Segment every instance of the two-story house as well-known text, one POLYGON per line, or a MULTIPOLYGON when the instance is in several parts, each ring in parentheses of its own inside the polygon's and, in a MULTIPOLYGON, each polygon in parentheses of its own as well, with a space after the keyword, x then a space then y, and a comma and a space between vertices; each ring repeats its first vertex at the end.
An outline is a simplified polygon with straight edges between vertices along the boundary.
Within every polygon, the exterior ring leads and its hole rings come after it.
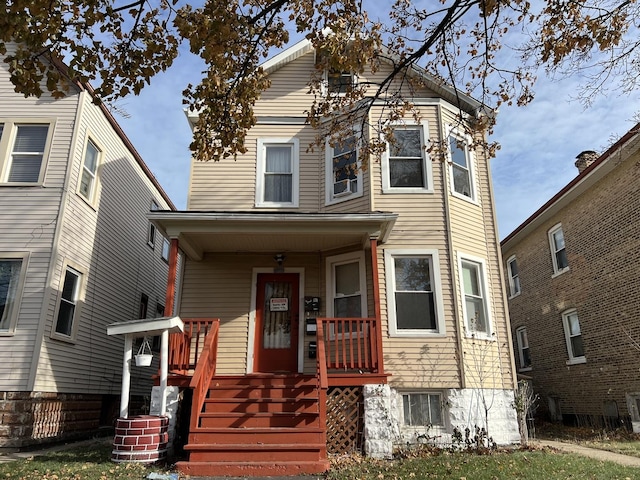
POLYGON ((509 306, 518 372, 531 378, 535 392, 540 396, 540 412, 552 419, 580 425, 618 425, 632 419, 635 431, 640 431, 640 379, 638 375, 640 327, 638 308, 640 304, 640 286, 636 280, 640 247, 640 202, 638 194, 640 147, 640 125, 636 125, 602 155, 587 150, 577 157, 578 175, 501 242, 509 294, 509 306))
MULTIPOLYGON (((428 438, 436 443, 449 441, 454 428, 486 428, 497 443, 518 441, 517 421, 512 406, 515 379, 487 155, 468 138, 456 119, 461 110, 469 118, 479 114, 479 103, 437 83, 424 72, 415 71, 425 84, 411 99, 420 111, 421 123, 408 120, 392 125, 394 140, 384 155, 360 169, 357 132, 313 150, 308 148, 319 132, 307 123, 305 113, 312 101, 308 85, 316 67, 316 54, 310 42, 304 39, 263 64, 271 83, 255 106, 257 121, 246 142, 248 151, 233 161, 192 162, 187 211, 150 213, 150 220, 186 254, 182 287, 176 294, 188 336, 182 342, 175 336, 170 383, 194 392, 187 452, 190 458, 178 468, 193 475, 265 475, 316 472, 327 469, 327 453, 360 450, 375 456, 389 456, 394 445, 428 438), (446 159, 428 153, 430 143, 447 143, 446 159), (194 349, 208 331, 206 347, 194 349)), ((358 81, 374 84, 392 70, 384 62, 379 72, 359 75, 358 81)), ((376 101, 368 114, 371 125, 381 117, 384 101, 376 101)), ((327 81, 328 94, 341 94, 327 81)))
MULTIPOLYGON (((67 97, 55 100, 45 93, 41 98, 27 98, 13 91, 6 64, 0 61, 0 356, 4 365, 0 372, 0 447, 19 447, 95 433, 101 425, 110 426, 117 415, 122 371, 122 339, 106 336, 106 325, 118 321, 163 315, 167 282, 169 244, 145 217, 150 209, 174 210, 172 203, 104 105, 95 105, 90 86, 73 84, 67 97)), ((135 368, 132 393, 139 401, 152 390, 149 369, 135 368)))

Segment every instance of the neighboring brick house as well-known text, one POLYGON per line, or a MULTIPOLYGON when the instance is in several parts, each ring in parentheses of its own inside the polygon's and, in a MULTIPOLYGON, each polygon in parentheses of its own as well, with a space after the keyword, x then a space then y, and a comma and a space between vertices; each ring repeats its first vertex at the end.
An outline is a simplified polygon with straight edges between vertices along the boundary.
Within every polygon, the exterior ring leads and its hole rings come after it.
MULTIPOLYGON (((58 100, 45 93, 41 98, 26 97, 16 92, 9 80, 8 65, 0 60, 0 360, 0 447, 20 447, 94 434, 101 425, 111 426, 113 414, 117 415, 122 373, 123 339, 107 336, 106 326, 116 321, 162 316, 168 273, 168 244, 145 217, 151 209, 173 210, 174 206, 104 105, 96 105, 89 85, 73 84, 67 96, 58 100)), ((141 402, 143 395, 150 395, 152 382, 149 369, 133 368, 132 394, 141 402)), ((7 45, 10 53, 15 46, 7 45)))
POLYGON ((640 385, 640 283, 638 279, 640 262, 640 124, 635 126, 601 156, 589 151, 579 155, 576 163, 579 175, 502 241, 502 252, 508 285, 511 323, 518 372, 531 378, 535 392, 539 394, 541 411, 553 419, 579 423, 626 422, 630 418, 634 423, 634 430, 639 431, 640 385))

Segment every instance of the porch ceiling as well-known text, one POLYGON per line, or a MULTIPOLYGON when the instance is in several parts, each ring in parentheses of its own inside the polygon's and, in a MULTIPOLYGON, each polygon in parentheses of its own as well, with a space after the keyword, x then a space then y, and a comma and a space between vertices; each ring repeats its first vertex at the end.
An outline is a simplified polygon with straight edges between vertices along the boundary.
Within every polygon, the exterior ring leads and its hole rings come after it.
POLYGON ((395 222, 397 214, 386 213, 334 214, 259 212, 177 212, 155 211, 148 214, 150 220, 166 237, 179 239, 180 246, 191 259, 198 260, 207 252, 261 253, 280 252, 309 252, 326 251, 352 245, 366 246, 371 238, 378 239, 381 243, 385 241, 395 222))

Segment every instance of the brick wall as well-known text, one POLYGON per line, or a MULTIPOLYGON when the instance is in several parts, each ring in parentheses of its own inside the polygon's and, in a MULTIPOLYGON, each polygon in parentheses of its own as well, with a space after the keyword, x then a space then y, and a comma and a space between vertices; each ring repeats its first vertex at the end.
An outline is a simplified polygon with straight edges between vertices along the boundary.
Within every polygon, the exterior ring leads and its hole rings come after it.
POLYGON ((526 325, 533 368, 524 374, 532 377, 535 391, 540 394, 543 409, 548 396, 558 397, 563 415, 600 418, 603 414, 605 402, 616 401, 620 416, 628 416, 625 392, 640 392, 640 352, 633 347, 628 335, 640 343, 640 154, 636 153, 622 162, 616 156, 609 159, 617 164, 614 170, 567 206, 540 225, 523 240, 503 251, 503 259, 516 255, 520 276, 521 294, 509 300, 509 304, 516 362, 520 368, 515 331, 519 327, 526 325), (568 356, 561 313, 574 307, 579 317, 586 359, 586 364, 567 365, 568 356), (547 231, 557 223, 562 223, 570 270, 552 279, 553 270, 547 231))
MULTIPOLYGON (((0 392, 0 448, 20 448, 36 445, 89 437, 97 434, 101 425, 113 426, 115 420, 110 413, 113 396, 105 395, 64 394, 41 392, 0 392)), ((143 401, 139 398, 132 398, 132 404, 140 406, 143 401)), ((133 408, 134 413, 140 412, 139 408, 133 408)))

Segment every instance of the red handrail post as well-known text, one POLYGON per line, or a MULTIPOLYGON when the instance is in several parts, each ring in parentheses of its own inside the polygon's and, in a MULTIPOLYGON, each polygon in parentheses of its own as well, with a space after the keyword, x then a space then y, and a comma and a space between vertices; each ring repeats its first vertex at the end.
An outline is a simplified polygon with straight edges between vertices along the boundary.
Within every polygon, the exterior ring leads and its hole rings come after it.
POLYGON ((371 237, 370 241, 371 251, 372 273, 373 285, 374 309, 375 325, 373 329, 375 334, 375 342, 376 349, 374 361, 377 367, 376 371, 383 374, 384 370, 382 339, 381 316, 380 295, 378 262, 377 239, 371 237))

